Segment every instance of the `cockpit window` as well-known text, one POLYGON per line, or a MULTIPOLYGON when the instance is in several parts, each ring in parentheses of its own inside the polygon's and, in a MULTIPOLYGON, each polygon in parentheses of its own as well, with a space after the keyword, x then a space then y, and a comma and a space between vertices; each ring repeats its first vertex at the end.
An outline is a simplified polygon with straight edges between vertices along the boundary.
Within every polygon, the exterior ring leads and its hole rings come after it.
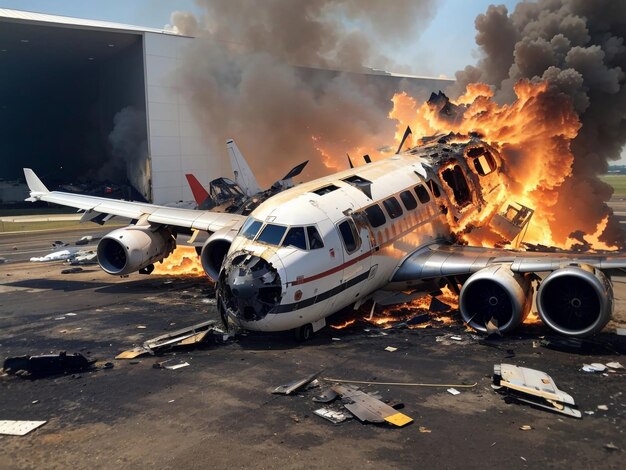
POLYGON ((283 246, 291 246, 305 250, 306 250, 306 241, 305 232, 303 227, 291 227, 287 233, 283 242, 283 246))
POLYGON ((248 239, 253 239, 257 234, 262 225, 262 222, 254 219, 250 217, 246 221, 242 227, 241 231, 241 235, 248 239))
POLYGON ((288 227, 272 224, 267 224, 257 239, 257 241, 263 242, 272 245, 279 245, 288 227))
POLYGON ((325 247, 320 235, 315 226, 307 226, 307 232, 309 243, 309 247, 311 250, 325 247))

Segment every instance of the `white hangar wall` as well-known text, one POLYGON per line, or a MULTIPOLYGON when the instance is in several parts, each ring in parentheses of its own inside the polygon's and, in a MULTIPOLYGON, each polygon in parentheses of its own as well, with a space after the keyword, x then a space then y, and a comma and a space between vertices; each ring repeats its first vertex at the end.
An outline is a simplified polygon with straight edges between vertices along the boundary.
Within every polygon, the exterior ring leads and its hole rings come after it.
POLYGON ((179 92, 181 84, 177 69, 181 66, 182 55, 185 49, 193 39, 189 38, 145 32, 144 37, 148 139, 152 179, 152 201, 157 204, 184 200, 194 200, 184 175, 191 172, 203 183, 230 172, 225 167, 221 155, 210 155, 207 147, 202 138, 202 131, 191 114, 189 107, 179 92))

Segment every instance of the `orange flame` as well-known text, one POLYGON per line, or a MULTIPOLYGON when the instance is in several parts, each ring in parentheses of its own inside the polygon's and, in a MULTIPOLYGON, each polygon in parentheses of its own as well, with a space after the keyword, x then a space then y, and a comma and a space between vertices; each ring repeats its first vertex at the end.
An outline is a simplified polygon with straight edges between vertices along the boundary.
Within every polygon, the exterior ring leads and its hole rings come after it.
POLYGON ((156 264, 153 274, 187 276, 204 276, 205 273, 198 256, 194 247, 186 246, 177 246, 175 250, 161 263, 156 264))
MULTIPOLYGON (((527 80, 521 80, 513 87, 517 98, 512 104, 500 105, 493 100, 493 93, 489 86, 482 84, 470 84, 463 95, 452 104, 462 105, 451 113, 442 112, 438 105, 425 102, 420 104, 413 98, 405 93, 398 93, 393 98, 393 108, 388 117, 397 121, 395 140, 400 140, 407 125, 412 127, 414 145, 419 137, 451 132, 466 135, 477 133, 483 136, 484 140, 498 150, 504 161, 504 174, 507 186, 506 190, 511 200, 536 210, 524 237, 524 242, 567 248, 580 244, 580 240, 574 240, 558 230, 563 217, 576 217, 576 214, 557 214, 555 207, 561 187, 571 175, 574 157, 570 149, 570 141, 576 137, 581 125, 569 98, 550 89, 547 82, 533 83, 527 80)), ((596 232, 583 238, 594 249, 614 249, 619 248, 603 243, 600 238, 608 223, 608 217, 597 222, 596 232)), ((471 239, 472 243, 493 246, 493 239, 471 239)))

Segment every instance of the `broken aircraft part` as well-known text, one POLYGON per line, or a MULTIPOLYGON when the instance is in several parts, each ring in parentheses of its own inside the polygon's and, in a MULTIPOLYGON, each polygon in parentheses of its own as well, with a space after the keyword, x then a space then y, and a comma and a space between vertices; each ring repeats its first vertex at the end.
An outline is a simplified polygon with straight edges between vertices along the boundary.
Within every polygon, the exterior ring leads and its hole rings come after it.
POLYGON ((55 355, 23 356, 6 358, 3 365, 4 372, 11 375, 16 375, 27 378, 34 378, 58 374, 80 371, 89 369, 95 362, 95 360, 85 358, 82 354, 76 353, 68 355, 65 351, 55 355))
POLYGON ((576 407, 574 400, 569 394, 558 389, 552 378, 542 371, 503 363, 494 365, 493 387, 497 392, 505 393, 513 399, 552 411, 580 419, 583 415, 576 407))
POLYGON ((309 384, 315 380, 319 376, 320 372, 316 373, 302 379, 297 380, 281 386, 275 388, 272 393, 275 394, 289 395, 295 392, 309 384))
POLYGON ((350 418, 347 414, 340 411, 333 410, 329 408, 321 408, 313 411, 316 415, 321 417, 335 424, 338 424, 343 422, 350 418))
POLYGON ((0 420, 0 435, 6 435, 23 436, 27 434, 41 426, 45 424, 48 421, 37 421, 15 420, 0 420))
POLYGON ((329 389, 324 390, 321 394, 316 396, 311 399, 315 402, 320 403, 329 403, 335 400, 339 395, 331 388, 327 388, 329 389))
POLYGON ((344 403, 344 407, 357 418, 362 422, 381 423, 387 422, 395 426, 401 427, 413 422, 413 419, 370 395, 349 385, 336 384, 331 388, 341 396, 344 403))

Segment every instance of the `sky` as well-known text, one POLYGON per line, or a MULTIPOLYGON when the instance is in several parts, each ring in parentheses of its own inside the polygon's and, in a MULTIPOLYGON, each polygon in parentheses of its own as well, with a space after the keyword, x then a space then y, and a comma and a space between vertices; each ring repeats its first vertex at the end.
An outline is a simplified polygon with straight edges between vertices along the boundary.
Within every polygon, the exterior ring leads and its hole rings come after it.
MULTIPOLYGON (((495 2, 487 0, 438 0, 435 16, 425 31, 407 31, 405 45, 385 51, 399 63, 407 63, 411 73, 418 75, 437 76, 442 75, 453 77, 455 71, 475 62, 478 50, 474 41, 474 18, 486 10, 488 5, 495 2)), ((178 10, 202 13, 192 0, 0 0, 0 8, 5 8, 123 23, 156 28, 161 28, 170 22, 170 12, 178 10)), ((507 5, 511 11, 517 2, 513 0, 502 0, 496 3, 507 5)), ((378 64, 368 64, 375 69, 378 64)))
MULTIPOLYGON (((405 73, 437 77, 444 76, 453 78, 456 71, 476 62, 479 57, 479 51, 475 43, 474 19, 492 3, 505 4, 511 12, 518 0, 438 0, 434 17, 426 29, 407 31, 404 45, 390 45, 386 53, 398 63, 407 65, 400 70, 405 73)), ((169 23, 171 12, 179 10, 202 14, 202 10, 191 0, 0 0, 0 8, 5 8, 116 22, 156 28, 162 28, 169 23)), ((626 164, 626 149, 623 149, 621 160, 616 164, 626 164)), ((373 68, 382 68, 375 64, 366 64, 373 68)))

